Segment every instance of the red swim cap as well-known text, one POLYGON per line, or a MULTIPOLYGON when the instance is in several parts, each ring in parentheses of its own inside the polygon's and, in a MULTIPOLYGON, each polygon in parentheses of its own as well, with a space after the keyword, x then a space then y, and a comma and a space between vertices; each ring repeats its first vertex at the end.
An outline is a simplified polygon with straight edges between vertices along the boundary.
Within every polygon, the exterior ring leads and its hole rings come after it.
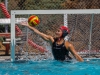
POLYGON ((63 32, 64 30, 68 32, 69 35, 70 31, 69 31, 68 27, 64 26, 61 26, 60 28, 63 32))

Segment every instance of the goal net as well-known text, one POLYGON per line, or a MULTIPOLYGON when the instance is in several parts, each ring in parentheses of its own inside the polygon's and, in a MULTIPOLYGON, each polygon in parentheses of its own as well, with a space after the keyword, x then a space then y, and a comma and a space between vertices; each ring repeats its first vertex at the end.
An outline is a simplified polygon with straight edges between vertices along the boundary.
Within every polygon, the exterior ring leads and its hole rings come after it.
POLYGON ((44 59, 51 59, 52 55, 52 51, 49 43, 44 40, 38 35, 28 28, 19 24, 19 22, 26 21, 28 20, 29 16, 34 15, 38 16, 40 20, 40 24, 37 26, 35 28, 42 32, 46 34, 51 35, 54 37, 55 37, 55 33, 57 29, 58 28, 63 25, 68 27, 70 29, 70 33, 65 39, 67 40, 74 45, 75 48, 78 53, 88 55, 90 56, 95 54, 99 54, 100 46, 100 20, 100 10, 98 9, 91 9, 87 10, 85 9, 83 10, 12 10, 11 13, 11 60, 14 61, 17 59, 30 59, 39 60, 43 58, 44 59), (42 51, 47 50, 48 52, 46 53, 42 51))

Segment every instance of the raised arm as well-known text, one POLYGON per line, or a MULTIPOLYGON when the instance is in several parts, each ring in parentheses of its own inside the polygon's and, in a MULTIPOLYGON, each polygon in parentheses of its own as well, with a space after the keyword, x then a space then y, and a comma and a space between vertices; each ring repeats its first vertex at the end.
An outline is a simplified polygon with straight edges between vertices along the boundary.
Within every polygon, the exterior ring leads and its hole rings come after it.
POLYGON ((45 34, 41 32, 34 27, 30 26, 27 22, 22 22, 19 24, 26 26, 32 30, 43 38, 43 39, 47 41, 51 40, 49 41, 54 42, 54 40, 52 36, 48 35, 45 34))
POLYGON ((77 60, 81 62, 84 61, 81 57, 76 51, 77 50, 75 50, 73 45, 67 42, 65 44, 66 48, 70 51, 77 60))

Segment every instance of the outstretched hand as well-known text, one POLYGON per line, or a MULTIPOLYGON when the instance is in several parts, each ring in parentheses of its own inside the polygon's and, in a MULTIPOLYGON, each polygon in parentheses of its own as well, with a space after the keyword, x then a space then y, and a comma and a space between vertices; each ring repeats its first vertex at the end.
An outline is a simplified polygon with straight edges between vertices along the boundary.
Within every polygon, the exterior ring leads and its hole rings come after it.
POLYGON ((30 26, 29 25, 27 21, 23 21, 19 23, 21 24, 20 25, 26 26, 30 26))

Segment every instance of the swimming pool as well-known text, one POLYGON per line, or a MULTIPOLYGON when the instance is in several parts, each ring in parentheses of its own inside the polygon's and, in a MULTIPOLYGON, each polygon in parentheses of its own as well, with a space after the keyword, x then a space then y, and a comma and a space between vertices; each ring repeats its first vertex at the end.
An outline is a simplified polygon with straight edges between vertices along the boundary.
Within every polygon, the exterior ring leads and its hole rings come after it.
POLYGON ((25 61, 21 62, 15 62, 13 63, 8 61, 4 61, 0 62, 0 75, 99 75, 100 73, 100 59, 90 59, 88 60, 90 61, 86 60, 83 62, 71 61, 73 62, 62 62, 53 60, 49 60, 35 61, 29 61, 23 62, 25 61))

